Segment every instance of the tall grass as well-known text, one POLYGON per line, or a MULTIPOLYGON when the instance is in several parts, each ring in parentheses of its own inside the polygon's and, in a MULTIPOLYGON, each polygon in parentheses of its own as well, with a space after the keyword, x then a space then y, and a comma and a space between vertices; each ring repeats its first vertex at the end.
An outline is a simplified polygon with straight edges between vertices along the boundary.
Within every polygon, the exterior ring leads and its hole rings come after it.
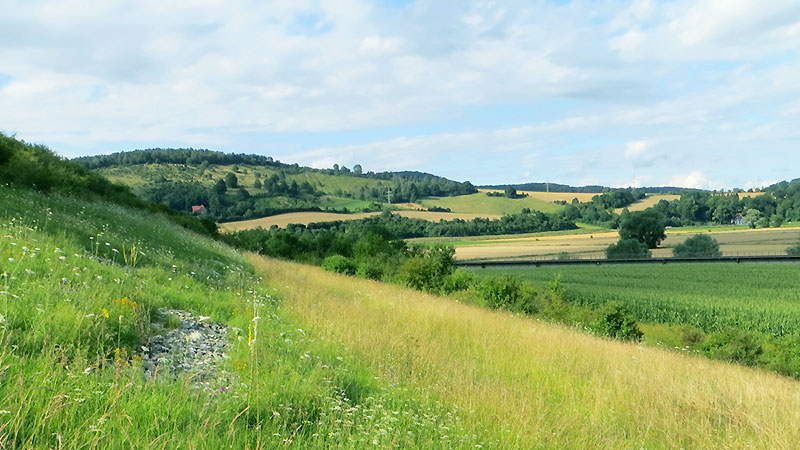
POLYGON ((800 383, 772 374, 662 350, 600 339, 546 323, 487 310, 397 287, 328 273, 319 269, 251 256, 258 272, 271 279, 285 295, 284 307, 291 311, 293 320, 318 331, 327 341, 341 342, 354 358, 367 361, 380 375, 401 386, 419 389, 426 398, 457 405, 464 412, 467 425, 477 430, 490 429, 490 437, 505 448, 649 448, 796 448, 800 433, 796 425, 800 419, 800 383))
POLYGON ((486 441, 463 431, 462 421, 449 406, 427 401, 377 378, 373 369, 349 356, 340 346, 322 339, 285 318, 272 286, 258 277, 240 254, 217 242, 189 232, 158 215, 103 202, 90 202, 56 194, 48 195, 0 186, 0 443, 0 448, 243 448, 406 447, 429 448, 471 447, 486 441), (229 324, 232 343, 218 379, 208 384, 194 383, 192 374, 145 379, 141 366, 141 349, 152 332, 150 323, 161 306, 184 309, 229 324))

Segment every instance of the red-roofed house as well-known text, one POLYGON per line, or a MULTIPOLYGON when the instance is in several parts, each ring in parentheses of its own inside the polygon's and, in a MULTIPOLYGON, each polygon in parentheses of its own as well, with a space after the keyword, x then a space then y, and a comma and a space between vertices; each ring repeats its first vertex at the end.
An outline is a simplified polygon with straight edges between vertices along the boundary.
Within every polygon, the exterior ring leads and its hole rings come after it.
POLYGON ((207 214, 208 212, 207 208, 203 205, 192 205, 191 208, 193 214, 207 214))

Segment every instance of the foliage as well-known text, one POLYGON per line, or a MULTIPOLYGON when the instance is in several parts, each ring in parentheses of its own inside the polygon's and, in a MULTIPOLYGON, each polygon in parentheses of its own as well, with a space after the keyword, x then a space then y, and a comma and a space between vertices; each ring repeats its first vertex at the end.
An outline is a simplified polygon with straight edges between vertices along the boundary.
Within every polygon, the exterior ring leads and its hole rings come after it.
POLYGON ((651 253, 646 244, 643 243, 636 239, 630 238, 619 240, 617 243, 609 245, 605 252, 608 259, 639 259, 651 257, 651 253))
POLYGON ((792 256, 800 256, 800 242, 799 242, 793 246, 789 247, 786 251, 787 255, 792 256))
POLYGON ((643 337, 643 333, 639 328, 634 318, 623 304, 619 302, 608 302, 600 308, 595 319, 587 325, 589 329, 601 335, 623 340, 629 340, 638 341, 643 337))
POLYGON ((402 264, 397 273, 397 278, 404 284, 415 289, 435 293, 443 292, 449 276, 453 273, 454 267, 453 263, 454 249, 449 246, 434 246, 428 247, 418 246, 411 249, 410 256, 402 264))
POLYGON ((327 257, 326 257, 322 264, 322 268, 332 272, 352 275, 356 273, 356 265, 351 260, 344 256, 340 255, 332 255, 327 257))
POLYGON ((635 239, 644 244, 649 248, 656 248, 661 241, 666 238, 665 232, 666 220, 662 214, 652 209, 628 213, 621 216, 619 228, 619 234, 622 240, 629 239, 635 239))
POLYGON ((676 245, 673 251, 673 256, 680 258, 703 257, 720 257, 721 253, 719 249, 719 243, 713 238, 706 234, 698 234, 689 238, 682 243, 676 245))
POLYGON ((757 335, 751 332, 735 329, 730 329, 724 331, 712 333, 702 345, 703 351, 710 357, 752 366, 758 364, 760 358, 764 351, 761 341, 757 335))

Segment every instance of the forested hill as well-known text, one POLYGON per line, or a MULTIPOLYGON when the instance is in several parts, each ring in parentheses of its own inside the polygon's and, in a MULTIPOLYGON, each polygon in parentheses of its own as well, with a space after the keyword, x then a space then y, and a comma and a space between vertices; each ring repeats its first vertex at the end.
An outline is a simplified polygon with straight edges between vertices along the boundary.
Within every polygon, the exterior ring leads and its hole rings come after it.
POLYGON ((86 168, 94 170, 113 181, 125 184, 149 200, 165 204, 176 210, 187 211, 193 206, 204 205, 212 218, 219 221, 227 221, 256 218, 284 212, 321 210, 332 211, 378 210, 383 202, 414 202, 423 197, 464 195, 478 192, 470 182, 458 182, 422 172, 366 172, 357 164, 350 168, 336 164, 331 169, 317 169, 284 163, 263 155, 231 154, 207 150, 185 149, 150 149, 79 158, 73 160, 86 168))
MULTIPOLYGON (((618 189, 598 185, 574 186, 556 183, 537 183, 533 182, 531 183, 495 185, 479 186, 482 188, 503 190, 509 186, 519 191, 551 192, 588 193, 599 193, 618 189)), ((637 191, 648 194, 655 194, 678 193, 685 191, 696 191, 696 189, 668 186, 658 186, 656 187, 646 187, 636 188, 637 191)))

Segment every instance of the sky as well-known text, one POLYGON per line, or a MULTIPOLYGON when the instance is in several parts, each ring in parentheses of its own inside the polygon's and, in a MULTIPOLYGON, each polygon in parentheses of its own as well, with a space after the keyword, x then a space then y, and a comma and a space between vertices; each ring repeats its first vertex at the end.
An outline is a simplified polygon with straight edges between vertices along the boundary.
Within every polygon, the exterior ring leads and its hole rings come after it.
POLYGON ((47 146, 66 158, 146 148, 188 147, 268 155, 285 162, 323 168, 361 164, 365 171, 418 170, 480 185, 537 182, 628 187, 667 185, 710 189, 751 188, 800 177, 800 3, 796 0, 551 1, 393 0, 177 0, 0 0, 0 131, 47 146))

